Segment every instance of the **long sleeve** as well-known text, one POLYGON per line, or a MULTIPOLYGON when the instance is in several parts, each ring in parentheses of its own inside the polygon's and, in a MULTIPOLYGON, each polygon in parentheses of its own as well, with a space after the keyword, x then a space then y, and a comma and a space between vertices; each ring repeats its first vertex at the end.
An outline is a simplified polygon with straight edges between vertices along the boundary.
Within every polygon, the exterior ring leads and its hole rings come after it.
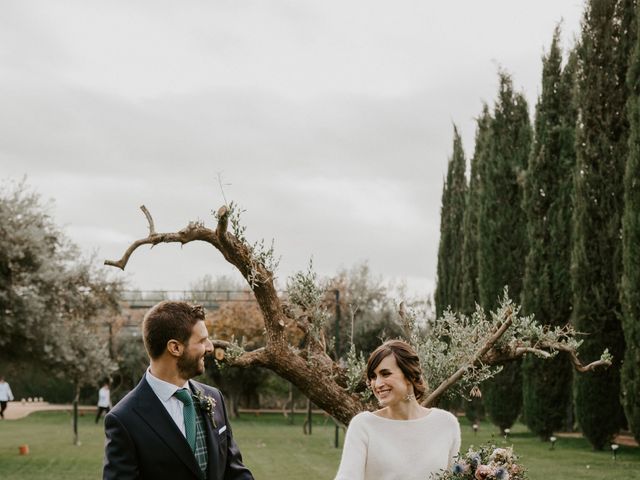
POLYGON ((139 467, 136 455, 136 448, 126 429, 113 413, 109 413, 105 418, 105 432, 106 436, 105 451, 105 456, 103 470, 103 480, 131 480, 139 478, 139 467))
POLYGON ((461 432, 459 423, 456 418, 455 423, 453 435, 454 437, 449 452, 449 456, 448 467, 451 468, 459 454, 461 443, 461 432))
POLYGON ((8 399, 9 401, 13 401, 14 400, 14 396, 13 395, 10 387, 8 383, 6 383, 7 387, 8 399))
POLYGON ((367 457, 367 447, 368 441, 367 434, 358 418, 355 416, 347 430, 340 465, 335 480, 364 480, 367 457))

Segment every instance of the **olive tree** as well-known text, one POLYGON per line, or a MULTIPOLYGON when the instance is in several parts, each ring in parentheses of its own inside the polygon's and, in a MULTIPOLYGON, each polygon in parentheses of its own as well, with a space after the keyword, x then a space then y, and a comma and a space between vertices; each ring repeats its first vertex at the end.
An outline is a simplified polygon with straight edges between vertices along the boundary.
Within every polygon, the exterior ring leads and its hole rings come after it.
MULTIPOLYGON (((325 307, 323 291, 312 268, 297 273, 288 280, 286 295, 279 295, 274 283, 275 264, 272 246, 268 248, 263 241, 252 244, 245 238, 246 229, 241 223, 238 208, 232 203, 217 210, 215 228, 208 228, 202 221, 192 222, 178 232, 156 233, 152 216, 145 206, 141 207, 148 223, 149 235, 132 242, 119 260, 106 260, 105 264, 124 270, 130 257, 139 246, 166 243, 185 244, 196 241, 206 242, 219 251, 228 262, 236 267, 251 289, 260 308, 265 332, 264 346, 247 352, 237 343, 213 339, 214 347, 223 351, 225 361, 232 365, 266 367, 292 383, 315 404, 346 425, 360 411, 371 407, 364 376, 365 360, 352 349, 345 361, 336 361, 330 357, 323 327, 330 315, 325 307), (292 344, 286 332, 291 325, 297 327, 305 338, 303 342, 292 344)), ((518 307, 505 295, 496 309, 488 314, 478 309, 473 315, 473 321, 463 315, 447 312, 441 318, 429 323, 400 305, 399 317, 405 328, 406 336, 419 352, 432 389, 424 401, 424 406, 434 405, 452 387, 469 387, 475 393, 480 382, 496 374, 504 363, 516 360, 525 355, 535 355, 546 358, 565 351, 578 371, 586 371, 609 365, 612 357, 605 351, 600 359, 587 365, 581 364, 577 351, 580 344, 572 327, 546 329, 532 317, 521 316, 518 307)))

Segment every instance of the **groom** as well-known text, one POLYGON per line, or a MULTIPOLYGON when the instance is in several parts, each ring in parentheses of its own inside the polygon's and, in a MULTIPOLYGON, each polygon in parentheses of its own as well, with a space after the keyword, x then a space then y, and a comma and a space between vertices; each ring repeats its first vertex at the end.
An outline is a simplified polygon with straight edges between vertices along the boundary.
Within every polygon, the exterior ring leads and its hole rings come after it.
POLYGON ((145 347, 150 358, 150 367, 138 385, 117 404, 105 418, 105 432, 106 436, 103 480, 150 479, 253 480, 253 476, 243 464, 240 452, 232 436, 222 395, 217 389, 192 380, 196 376, 204 373, 204 356, 214 351, 204 321, 204 308, 183 302, 163 301, 152 308, 146 315, 143 322, 143 335, 145 347))

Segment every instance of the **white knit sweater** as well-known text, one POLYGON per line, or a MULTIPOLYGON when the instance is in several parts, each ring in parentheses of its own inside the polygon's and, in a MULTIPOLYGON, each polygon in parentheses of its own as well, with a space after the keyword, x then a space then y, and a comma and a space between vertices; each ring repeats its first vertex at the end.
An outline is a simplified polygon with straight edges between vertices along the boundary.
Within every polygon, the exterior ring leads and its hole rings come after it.
POLYGON ((370 412, 362 412, 353 418, 348 428, 345 440, 341 463, 335 480, 428 480, 431 475, 440 473, 452 465, 454 457, 458 454, 461 438, 459 424, 455 416, 444 410, 432 408, 429 414, 422 418, 410 420, 393 420, 380 417, 370 412))

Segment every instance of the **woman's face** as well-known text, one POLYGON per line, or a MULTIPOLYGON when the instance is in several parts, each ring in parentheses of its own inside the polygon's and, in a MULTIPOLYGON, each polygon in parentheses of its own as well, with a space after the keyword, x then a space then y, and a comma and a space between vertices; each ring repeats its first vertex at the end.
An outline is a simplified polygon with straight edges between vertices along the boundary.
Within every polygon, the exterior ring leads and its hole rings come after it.
POLYGON ((398 365, 394 355, 390 354, 382 359, 380 363, 374 370, 372 377, 369 379, 371 388, 379 403, 385 406, 390 406, 404 400, 408 394, 413 393, 413 385, 408 381, 398 365))

